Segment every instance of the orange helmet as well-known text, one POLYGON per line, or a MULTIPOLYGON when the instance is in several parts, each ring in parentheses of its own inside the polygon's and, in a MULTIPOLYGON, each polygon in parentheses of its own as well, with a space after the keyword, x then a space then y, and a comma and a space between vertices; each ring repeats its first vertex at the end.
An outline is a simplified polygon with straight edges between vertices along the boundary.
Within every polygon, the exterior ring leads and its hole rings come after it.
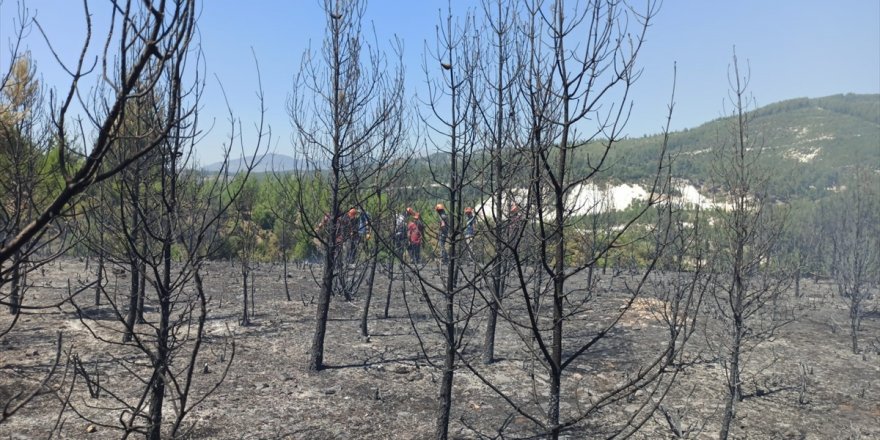
POLYGON ((435 211, 438 211, 445 210, 445 208, 443 204, 442 203, 438 203, 435 207, 435 211))
POLYGON ((358 212, 356 208, 351 208, 348 212, 349 219, 350 218, 354 218, 357 214, 358 212))
POLYGON ((464 210, 465 213, 468 214, 472 214, 473 212, 473 208, 469 207, 466 207, 464 210))
POLYGON ((518 204, 516 203, 512 203, 510 207, 510 211, 511 213, 515 213, 518 212, 519 208, 518 204))

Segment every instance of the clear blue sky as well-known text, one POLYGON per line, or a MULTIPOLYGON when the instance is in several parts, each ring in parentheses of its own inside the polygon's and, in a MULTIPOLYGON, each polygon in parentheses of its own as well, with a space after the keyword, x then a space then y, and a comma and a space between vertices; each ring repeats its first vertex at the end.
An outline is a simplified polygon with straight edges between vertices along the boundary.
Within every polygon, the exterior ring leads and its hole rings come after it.
MULTIPOLYGON (((679 66, 673 129, 691 128, 721 115, 728 88, 727 73, 734 45, 740 61, 748 60, 752 74, 751 91, 759 105, 797 97, 817 97, 840 93, 880 93, 880 2, 873 0, 747 0, 729 1, 666 0, 648 33, 640 64, 645 72, 631 95, 636 107, 627 129, 630 136, 657 133, 663 124, 671 86, 673 61, 679 66)), ((256 76, 251 47, 259 60, 268 111, 267 117, 274 131, 273 151, 290 154, 291 128, 285 106, 301 56, 308 45, 320 48, 324 23, 319 0, 237 1, 215 0, 201 3, 200 34, 209 74, 217 76, 224 86, 236 114, 247 127, 255 122, 258 105, 255 96, 256 76)), ((421 58, 425 40, 432 41, 439 9, 446 8, 447 0, 390 1, 369 0, 365 26, 374 23, 381 46, 395 34, 404 40, 408 95, 419 93, 423 79, 421 58)), ((64 59, 71 61, 77 56, 75 43, 84 35, 81 1, 31 0, 26 3, 42 24, 64 59)), ((200 148, 201 161, 206 164, 219 158, 219 144, 227 130, 225 110, 216 79, 210 79, 201 120, 217 118, 217 125, 200 148)), ((44 82, 50 85, 67 83, 36 30, 29 35, 26 44, 33 53, 44 82)), ((16 1, 6 0, 0 7, 0 35, 3 41, 0 68, 9 64, 6 41, 11 35, 16 1)), ((92 7, 98 33, 107 6, 103 1, 94 1, 92 7)), ((452 1, 454 10, 463 14, 467 8, 479 5, 475 0, 452 1)), ((632 3, 637 7, 644 2, 636 0, 632 3)))

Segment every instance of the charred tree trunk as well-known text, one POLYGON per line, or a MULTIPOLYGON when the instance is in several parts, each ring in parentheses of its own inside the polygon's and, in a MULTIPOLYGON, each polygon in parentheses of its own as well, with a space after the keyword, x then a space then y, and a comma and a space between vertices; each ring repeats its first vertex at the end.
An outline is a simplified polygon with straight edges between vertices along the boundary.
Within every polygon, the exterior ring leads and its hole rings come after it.
MULTIPOLYGON (((559 438, 560 405, 562 364, 563 311, 563 301, 565 294, 565 224, 566 208, 565 194, 561 185, 565 185, 566 179, 569 137, 571 127, 569 117, 570 94, 567 84, 563 84, 562 93, 562 130, 559 144, 563 146, 559 153, 556 168, 556 181, 553 188, 555 218, 554 233, 555 247, 554 251, 553 296, 553 326, 550 358, 549 362, 550 376, 550 384, 548 408, 548 426, 550 430, 548 437, 555 440, 559 438)), ((560 8, 558 19, 562 28, 562 12, 560 8)))
MULTIPOLYGON (((104 258, 103 252, 99 255, 98 266, 97 264, 96 275, 95 298, 95 306, 100 306, 101 302, 101 293, 103 286, 104 264, 104 258)), ((101 247, 103 249, 103 243, 101 247)))
POLYGON ((343 250, 341 245, 337 240, 339 221, 340 209, 341 157, 343 153, 342 136, 342 90, 340 81, 342 76, 342 32, 340 19, 333 18, 333 12, 329 3, 325 3, 325 12, 331 19, 328 39, 330 44, 329 67, 332 86, 330 102, 332 149, 330 176, 330 204, 329 221, 327 225, 329 233, 326 238, 324 262, 321 290, 319 295, 316 313, 316 327, 310 351, 308 371, 318 371, 324 368, 324 345, 329 309, 334 281, 337 276, 336 266, 343 250))
MULTIPOLYGON (((137 311, 137 323, 145 323, 146 321, 144 315, 145 300, 146 288, 146 265, 143 261, 140 263, 139 276, 138 296, 137 311)), ((146 252, 146 247, 144 247, 144 252, 146 252)))
MULTIPOLYGON (((99 232, 99 248, 98 263, 96 273, 95 300, 95 306, 100 306, 101 302, 101 296, 103 288, 105 258, 105 229, 104 222, 99 220, 98 224, 99 232)), ((101 185, 99 193, 99 199, 104 202, 104 187, 101 185)))
MULTIPOLYGON (((173 241, 172 227, 170 218, 166 215, 163 221, 164 235, 162 245, 162 267, 161 280, 157 280, 159 309, 159 324, 157 330, 157 344, 153 362, 153 375, 150 387, 149 430, 146 438, 152 440, 161 440, 162 412, 166 385, 165 381, 168 373, 170 348, 169 348, 172 287, 171 274, 171 266, 172 260, 171 249, 173 241)), ((172 203, 176 202, 175 187, 176 181, 172 175, 170 185, 170 199, 172 203)), ((174 211, 173 206, 165 206, 169 213, 174 211)))
POLYGON ((725 440, 729 438, 731 425, 736 416, 736 408, 737 404, 742 398, 742 393, 740 373, 740 358, 742 338, 743 324, 741 319, 737 319, 736 322, 731 353, 727 384, 728 395, 725 404, 721 430, 719 436, 719 440, 725 440))
POLYGON ((516 112, 515 102, 509 95, 516 82, 519 69, 515 37, 516 22, 510 10, 515 9, 511 3, 499 0, 491 7, 495 9, 493 17, 489 10, 488 1, 484 5, 488 24, 487 29, 495 40, 490 43, 495 64, 494 79, 490 80, 488 86, 491 90, 493 109, 490 132, 494 131, 491 137, 491 175, 493 214, 495 222, 493 234, 496 262, 491 275, 491 288, 482 358, 484 365, 494 362, 495 338, 499 306, 505 294, 505 282, 511 254, 508 247, 516 245, 518 235, 502 221, 503 214, 504 192, 509 189, 511 172, 506 168, 515 168, 515 165, 506 166, 505 161, 506 144, 510 143, 512 130, 510 126, 516 112))
POLYGON ((749 126, 753 116, 746 108, 748 102, 745 98, 748 76, 740 77, 736 55, 734 54, 730 77, 732 113, 730 120, 730 143, 718 150, 715 175, 723 183, 722 190, 731 195, 732 208, 728 211, 716 210, 716 214, 723 218, 722 227, 716 236, 720 239, 715 251, 721 253, 718 259, 721 271, 729 271, 730 280, 727 286, 719 285, 720 296, 715 298, 723 321, 723 332, 719 335, 725 342, 721 345, 727 351, 720 354, 725 358, 722 364, 726 377, 726 401, 719 438, 725 440, 731 436, 731 428, 737 416, 737 404, 743 399, 742 384, 744 375, 752 373, 746 368, 757 344, 767 341, 775 330, 786 323, 776 310, 780 305, 779 297, 791 287, 792 275, 776 276, 763 273, 770 256, 767 250, 773 248, 785 220, 774 216, 768 204, 770 171, 761 167, 759 158, 763 148, 761 137, 753 135, 749 126), (752 328, 762 328, 753 333, 752 328), (763 314, 762 309, 772 313, 763 314))
POLYGON ((499 303, 500 299, 497 297, 492 299, 492 301, 489 306, 489 313, 487 319, 487 323, 484 342, 483 361, 484 364, 490 364, 495 361, 494 352, 494 345, 499 303))
POLYGON ((248 279, 249 277, 249 270, 246 263, 242 263, 242 267, 241 271, 242 277, 242 285, 243 305, 241 323, 242 326, 248 326, 251 324, 250 319, 248 303, 249 289, 248 279))
POLYGON ((439 440, 444 440, 448 438, 448 429, 452 404, 452 392, 454 373, 455 351, 455 338, 454 303, 452 295, 447 295, 445 311, 446 315, 446 321, 444 327, 444 336, 446 343, 443 368, 439 393, 439 406, 437 410, 437 417, 435 431, 435 438, 439 440))
MULTIPOLYGON (((487 319, 482 358, 484 364, 492 364, 495 360, 495 340, 498 312, 501 303, 504 290, 504 280, 506 265, 503 258, 499 258, 491 278, 492 284, 492 288, 487 319)), ((505 244, 499 243, 503 246, 505 244)))
POLYGON ((588 266, 587 271, 587 287, 591 292, 592 290, 594 274, 594 268, 595 264, 592 263, 588 266))
POLYGON ((330 233, 328 250, 325 254, 321 291, 319 295, 316 314, 316 329, 310 349, 308 370, 313 371, 320 371, 324 366, 323 360, 324 342, 330 302, 335 274, 336 258, 335 254, 337 246, 335 242, 336 240, 336 214, 334 211, 330 225, 330 233))
MULTIPOLYGON (((721 429, 719 436, 719 440, 725 440, 729 437, 731 425, 736 416, 736 406, 742 397, 741 378, 741 359, 742 343, 745 327, 743 313, 745 290, 743 269, 745 264, 745 250, 747 230, 745 224, 745 195, 740 194, 737 199, 733 225, 735 234, 733 262, 733 273, 729 301, 731 309, 732 327, 732 333, 727 372, 727 393, 721 429)), ((744 153, 744 147, 740 150, 744 153)))
POLYGON ((160 290, 159 306, 160 312, 160 321, 158 331, 157 350, 152 363, 153 371, 153 376, 150 388, 150 401, 149 416, 150 424, 147 438, 151 440, 161 440, 162 409, 165 393, 165 381, 169 350, 167 342, 169 335, 170 296, 163 286, 160 290))
MULTIPOLYGON (((559 422, 560 420, 560 410, 562 363, 563 305, 563 295, 562 293, 564 286, 562 279, 562 273, 558 272, 554 281, 553 308, 553 325, 551 355, 549 366, 549 376, 550 383, 548 409, 548 426, 550 430, 548 434, 549 439, 558 439, 560 434, 559 422)), ((560 240, 557 251, 557 257, 559 254, 559 248, 562 248, 560 240)))
POLYGON ((394 257, 392 257, 389 262, 388 268, 389 276, 389 282, 387 288, 386 295, 386 299, 384 309, 383 316, 386 320, 389 316, 389 312, 391 297, 392 290, 392 286, 394 282, 394 257))
POLYGON ((282 252, 284 288, 287 302, 291 301, 288 276, 289 278, 289 270, 288 266, 289 262, 289 255, 286 250, 282 252))
POLYGON ((9 310, 10 314, 15 315, 19 313, 22 300, 22 261, 20 252, 16 252, 13 261, 10 277, 10 295, 9 310))
POLYGON ((862 292, 857 289, 852 292, 852 298, 850 298, 850 305, 849 310, 851 329, 851 336, 852 348, 854 355, 859 353, 858 335, 860 328, 860 323, 862 314, 861 305, 862 292))
POLYGON ((251 317, 255 319, 255 301, 256 285, 255 274, 253 270, 251 270, 250 275, 250 299, 251 305, 250 309, 251 317))
POLYGON ((361 336, 366 337, 369 335, 368 328, 368 318, 374 286, 375 277, 378 261, 379 247, 377 242, 372 247, 371 254, 370 271, 368 277, 368 282, 366 296, 364 302, 364 309, 361 318, 361 324, 360 328, 361 332, 361 336))
MULTIPOLYGON (((354 229, 350 218, 339 218, 347 210, 361 208, 359 202, 371 199, 376 190, 366 183, 371 176, 378 174, 393 176, 397 173, 388 167, 402 141, 390 141, 387 129, 392 126, 398 135, 406 130, 402 122, 403 96, 403 68, 392 69, 397 73, 389 73, 390 66, 376 44, 365 44, 360 26, 367 6, 364 0, 341 1, 323 0, 322 7, 325 18, 325 33, 320 55, 307 51, 303 58, 301 70, 296 77, 289 110, 297 137, 303 141, 298 148, 305 156, 313 158, 306 167, 312 170, 296 173, 296 208, 309 234, 320 242, 324 253, 320 291, 317 302, 315 331, 309 354, 308 370, 317 371, 323 369, 324 345, 330 303, 334 290, 351 298, 353 286, 363 280, 359 276, 352 280, 342 267, 347 256, 343 254, 348 243, 351 257, 356 256, 354 229), (321 196, 310 190, 311 182, 319 182, 321 196), (316 207, 327 218, 319 222, 314 219, 316 207)), ((362 276, 364 271, 355 271, 362 276)))
POLYGON ((138 316, 139 290, 140 285, 139 280, 140 268, 137 248, 137 238, 140 234, 141 223, 140 212, 140 202, 139 198, 140 194, 140 182, 139 164, 135 164, 133 179, 134 190, 130 191, 131 199, 131 218, 130 237, 128 243, 128 261, 130 276, 130 283, 128 307, 125 324, 125 331, 123 337, 123 342, 128 342, 132 341, 134 329, 138 316))
POLYGON ((138 313, 137 313, 139 298, 139 288, 138 267, 137 263, 133 263, 128 266, 131 272, 130 277, 130 284, 129 301, 125 325, 125 332, 123 336, 123 342, 131 342, 138 313))

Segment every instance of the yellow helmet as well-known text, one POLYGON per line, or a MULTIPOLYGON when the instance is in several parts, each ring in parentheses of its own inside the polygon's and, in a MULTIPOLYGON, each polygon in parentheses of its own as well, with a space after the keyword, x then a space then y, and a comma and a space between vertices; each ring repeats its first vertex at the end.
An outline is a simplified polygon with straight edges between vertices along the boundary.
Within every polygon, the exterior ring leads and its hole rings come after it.
POLYGON ((445 208, 443 204, 442 203, 438 203, 435 207, 435 211, 438 211, 445 210, 445 208))

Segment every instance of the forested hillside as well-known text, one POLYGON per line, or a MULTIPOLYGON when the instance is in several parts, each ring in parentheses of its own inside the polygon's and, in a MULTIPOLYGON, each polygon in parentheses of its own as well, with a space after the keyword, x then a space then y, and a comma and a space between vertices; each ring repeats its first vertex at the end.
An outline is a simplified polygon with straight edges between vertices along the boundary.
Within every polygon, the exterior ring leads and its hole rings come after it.
MULTIPOLYGON (((828 189, 837 187, 852 167, 860 164, 880 170, 880 95, 863 95, 846 94, 813 99, 803 98, 784 101, 762 107, 754 111, 751 129, 765 148, 763 159, 766 165, 775 170, 774 192, 780 197, 808 197, 812 199, 822 197, 828 189)), ((698 185, 709 183, 715 148, 730 138, 726 133, 730 126, 728 118, 720 118, 689 130, 671 133, 670 146, 672 153, 678 155, 673 173, 698 185)), ((622 141, 613 153, 617 169, 613 174, 622 181, 640 181, 651 175, 657 147, 663 138, 659 135, 622 141)))
MULTIPOLYGON (((857 164, 880 171, 880 95, 841 94, 822 98, 798 98, 771 104, 754 110, 751 129, 764 150, 762 162, 773 171, 772 195, 783 200, 820 199, 840 184, 857 164)), ((688 181, 705 191, 712 191, 711 171, 716 149, 731 138, 728 131, 731 126, 729 118, 717 118, 694 128, 670 133, 668 147, 674 158, 674 176, 688 181)), ((602 176, 614 184, 629 183, 643 183, 654 176, 663 136, 659 134, 621 140, 611 149, 608 164, 609 172, 602 176)), ((411 161, 408 183, 419 186, 432 171, 440 176, 446 173, 442 153, 411 161)), ((575 175, 588 173, 587 156, 595 157, 601 146, 596 144, 579 152, 571 161, 575 175)))

